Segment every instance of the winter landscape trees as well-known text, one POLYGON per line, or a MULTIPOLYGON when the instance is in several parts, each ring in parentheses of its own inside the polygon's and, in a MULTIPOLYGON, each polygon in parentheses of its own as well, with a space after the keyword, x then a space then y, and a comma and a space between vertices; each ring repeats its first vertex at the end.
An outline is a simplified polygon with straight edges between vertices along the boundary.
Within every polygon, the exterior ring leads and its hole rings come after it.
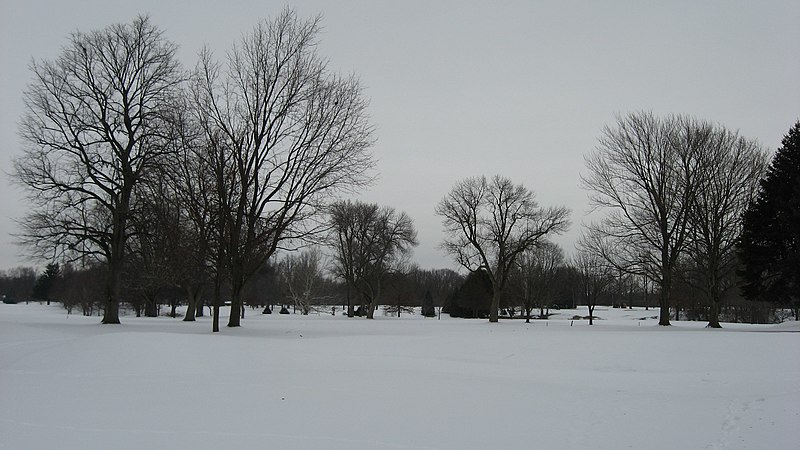
POLYGON ((192 83, 194 113, 203 133, 203 147, 208 153, 206 170, 216 175, 215 196, 218 219, 218 239, 224 250, 220 255, 231 286, 232 313, 227 326, 235 327, 240 325, 241 293, 250 277, 287 241, 300 241, 314 234, 321 222, 318 218, 326 201, 334 194, 354 191, 368 181, 367 172, 372 166, 371 154, 372 132, 366 113, 366 103, 357 77, 331 74, 323 58, 315 52, 320 19, 302 20, 287 8, 277 18, 259 24, 229 52, 225 67, 219 65, 208 50, 203 53, 192 83))
POLYGON ((343 280, 346 286, 347 313, 351 318, 354 314, 354 305, 351 295, 356 295, 367 317, 372 319, 379 300, 384 279, 390 272, 401 269, 406 257, 413 247, 417 245, 416 234, 412 220, 404 213, 398 213, 392 208, 358 202, 338 202, 331 206, 330 223, 331 234, 329 241, 334 253, 334 270, 336 275, 343 280))
POLYGON ((522 253, 533 248, 546 237, 566 231, 569 224, 569 210, 564 207, 540 207, 534 199, 534 194, 522 185, 517 185, 507 178, 495 176, 489 181, 484 177, 468 178, 456 184, 450 193, 437 205, 436 212, 442 217, 447 236, 442 246, 462 266, 470 271, 484 270, 491 282, 492 292, 492 302, 489 313, 489 322, 497 322, 500 302, 514 265, 522 253))
POLYGON ((742 236, 739 242, 739 252, 742 263, 741 275, 745 283, 743 290, 745 296, 751 299, 782 303, 793 308, 796 320, 800 320, 800 120, 786 134, 759 186, 758 195, 745 211, 742 236))
MULTIPOLYGON (((473 316, 487 314, 491 323, 522 309, 529 322, 533 308, 567 305, 585 301, 591 319, 597 303, 627 304, 650 293, 647 286, 655 284, 660 307, 659 324, 669 326, 671 308, 699 310, 711 327, 719 327, 724 303, 743 287, 746 298, 797 308, 796 185, 797 125, 789 131, 765 178, 768 154, 760 144, 720 125, 686 115, 660 117, 646 111, 623 115, 602 130, 596 149, 586 156, 586 172, 581 181, 601 218, 588 225, 577 249, 561 248, 549 239, 570 227, 567 207, 540 207, 531 190, 502 176, 464 178, 434 207, 446 234, 442 247, 465 273, 444 269, 423 270, 411 263, 411 251, 419 242, 412 217, 391 207, 350 199, 374 179, 371 147, 377 139, 359 77, 335 73, 319 50, 320 18, 303 19, 289 8, 249 30, 219 59, 211 49, 202 49, 193 70, 186 71, 176 57, 176 47, 148 17, 86 33, 74 32, 56 59, 32 63, 33 80, 24 94, 26 110, 19 127, 25 149, 15 160, 13 179, 26 190, 32 208, 21 220, 19 239, 29 253, 50 266, 30 288, 13 288, 14 296, 81 303, 84 311, 103 311, 103 323, 118 323, 120 302, 147 316, 159 315, 159 304, 186 304, 185 320, 193 321, 207 303, 214 306, 213 330, 218 331, 221 306, 230 305, 229 327, 240 326, 245 303, 255 305, 268 299, 293 304, 308 314, 316 301, 342 305, 352 318, 358 306, 371 319, 378 305, 391 303, 398 313, 406 306, 424 306, 426 316, 460 296, 473 316), (487 281, 492 304, 482 305, 487 281), (88 280, 83 290, 66 280, 88 280), (93 303, 103 291, 103 305, 93 303)), ((36 275, 26 268, 15 286, 36 275)))
MULTIPOLYGON (((195 74, 188 81, 175 57, 175 48, 146 17, 137 18, 132 25, 116 25, 90 34, 75 33, 57 61, 33 64, 35 79, 26 93, 27 113, 19 129, 27 144, 24 155, 15 160, 16 180, 28 189, 35 207, 24 220, 23 241, 43 258, 74 260, 84 256, 99 257, 109 270, 108 299, 103 323, 118 323, 120 288, 129 248, 136 248, 136 265, 164 274, 164 267, 154 266, 153 244, 163 251, 165 243, 177 243, 174 234, 159 243, 143 238, 157 236, 148 226, 161 205, 177 205, 175 220, 188 215, 201 250, 214 244, 216 272, 230 283, 233 309, 238 312, 243 288, 252 275, 287 241, 300 241, 314 234, 324 221, 318 218, 327 199, 336 193, 353 192, 368 181, 371 158, 372 131, 366 115, 366 102, 356 77, 332 74, 316 51, 319 19, 301 20, 288 8, 277 17, 255 27, 230 51, 225 67, 214 60, 211 51, 203 51, 195 74), (172 179, 180 182, 156 191, 139 188, 147 176, 155 183, 172 179), (183 103, 179 96, 192 92, 191 101, 183 103)), ((233 313, 227 325, 239 326, 239 314, 233 313)))
POLYGON ((757 144, 719 126, 686 116, 657 117, 650 113, 633 113, 617 119, 616 127, 605 128, 597 150, 585 159, 589 173, 582 180, 594 205, 611 211, 605 218, 589 227, 592 238, 586 241, 590 249, 624 272, 644 274, 659 286, 660 325, 668 325, 673 290, 682 256, 689 256, 698 272, 698 283, 709 299, 711 326, 719 326, 717 315, 720 298, 733 269, 732 251, 741 230, 741 215, 753 196, 755 183, 763 171, 765 153, 757 144))
POLYGON ((116 25, 89 33, 74 32, 56 60, 32 63, 34 78, 25 93, 26 112, 20 124, 20 133, 25 144, 22 155, 15 160, 15 179, 27 190, 32 209, 24 219, 20 237, 31 251, 47 259, 62 257, 73 260, 82 257, 100 258, 108 268, 108 297, 104 310, 103 323, 119 323, 118 307, 121 296, 120 288, 137 186, 143 175, 162 159, 170 137, 166 134, 182 76, 180 65, 175 57, 176 46, 163 37, 163 32, 151 23, 148 17, 139 17, 127 25, 116 25))
POLYGON ((643 269, 660 285, 660 325, 669 325, 671 291, 676 265, 686 242, 691 199, 695 192, 698 167, 696 156, 711 132, 710 125, 685 117, 658 118, 648 113, 635 113, 618 118, 616 127, 605 127, 597 150, 586 158, 588 173, 583 182, 590 194, 590 199, 596 206, 611 209, 611 213, 600 223, 593 226, 592 232, 602 237, 606 248, 614 250, 615 264, 626 269, 641 263, 643 269))

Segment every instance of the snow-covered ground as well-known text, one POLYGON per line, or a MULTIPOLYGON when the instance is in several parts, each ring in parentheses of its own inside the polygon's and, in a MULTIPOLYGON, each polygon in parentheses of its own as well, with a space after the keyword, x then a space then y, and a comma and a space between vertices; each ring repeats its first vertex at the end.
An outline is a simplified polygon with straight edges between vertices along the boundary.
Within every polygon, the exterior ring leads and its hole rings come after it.
POLYGON ((672 328, 657 327, 653 311, 597 309, 595 326, 569 319, 576 314, 586 315, 585 309, 564 311, 550 320, 526 324, 521 319, 490 324, 483 320, 402 318, 352 319, 331 315, 308 316, 262 315, 249 310, 242 327, 212 335, 209 317, 192 324, 169 318, 124 318, 121 326, 100 325, 98 317, 67 316, 60 306, 0 304, 0 449, 489 449, 513 448, 572 449, 703 449, 708 448, 797 449, 800 420, 800 339, 798 322, 772 326, 727 325, 723 330, 704 329, 702 323, 677 322, 672 328))

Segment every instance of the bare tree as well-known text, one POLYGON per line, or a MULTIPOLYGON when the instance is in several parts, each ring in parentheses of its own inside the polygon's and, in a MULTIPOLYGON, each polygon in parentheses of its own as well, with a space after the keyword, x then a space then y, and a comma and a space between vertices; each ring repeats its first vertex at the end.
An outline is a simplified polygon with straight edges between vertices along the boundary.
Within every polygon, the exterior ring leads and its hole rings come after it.
POLYGON ((443 224, 448 235, 441 247, 454 256, 457 262, 470 271, 485 269, 491 281, 493 292, 489 322, 497 322, 499 305, 514 264, 522 253, 534 247, 545 237, 566 231, 569 225, 569 210, 564 207, 541 208, 534 199, 534 194, 522 185, 516 185, 506 178, 495 176, 490 181, 483 177, 466 179, 458 183, 452 190, 437 206, 436 213, 443 217, 443 224))
POLYGON ((530 322, 531 312, 536 304, 540 309, 540 317, 546 318, 545 307, 549 308, 556 278, 560 267, 564 264, 564 253, 560 246, 550 241, 542 240, 539 244, 521 254, 517 262, 519 290, 522 296, 522 304, 526 318, 526 323, 530 322))
POLYGON ((138 317, 143 302, 145 316, 154 317, 158 315, 158 297, 167 289, 176 286, 182 264, 186 256, 185 252, 182 220, 179 203, 164 173, 166 164, 144 175, 139 182, 138 194, 131 205, 134 213, 130 219, 130 230, 126 254, 126 268, 123 280, 127 292, 140 298, 138 299, 129 298, 130 302, 135 304, 138 317))
POLYGON ((317 248, 311 248, 297 255, 289 254, 280 262, 278 269, 287 291, 288 297, 301 311, 303 315, 309 314, 313 301, 319 298, 319 290, 323 281, 322 272, 322 252, 317 248))
POLYGON ((708 143, 700 154, 698 185, 691 205, 689 219, 690 232, 687 252, 694 264, 688 281, 702 291, 709 301, 708 327, 720 328, 719 313, 723 296, 735 283, 735 274, 737 262, 735 248, 741 233, 744 213, 758 193, 759 181, 765 172, 768 164, 768 155, 757 142, 743 138, 736 133, 717 126, 708 143))
POLYGON ((616 127, 605 127, 597 150, 585 158, 589 173, 581 179, 595 207, 610 209, 609 215, 598 224, 590 225, 590 233, 597 237, 593 245, 597 252, 620 269, 629 272, 643 271, 660 286, 660 325, 669 325, 670 299, 675 267, 686 245, 690 208, 697 188, 698 168, 698 154, 707 145, 712 133, 712 125, 682 116, 671 116, 665 119, 657 118, 649 113, 633 113, 623 117, 618 117, 616 127))
POLYGON ((595 248, 585 243, 592 242, 584 237, 579 242, 577 246, 577 251, 572 260, 572 265, 577 272, 581 290, 582 296, 586 303, 588 310, 589 320, 589 324, 593 325, 594 311, 596 306, 601 297, 606 294, 616 278, 614 275, 616 271, 613 265, 605 258, 600 254, 596 253, 595 248))
POLYGON ((224 67, 213 61, 210 51, 202 52, 193 85, 195 114, 204 132, 206 144, 204 158, 208 172, 215 174, 215 190, 218 239, 217 259, 224 263, 232 289, 232 308, 228 327, 240 326, 241 292, 249 277, 285 242, 307 238, 320 229, 314 219, 329 197, 338 192, 355 190, 369 181, 365 174, 374 164, 369 150, 373 140, 361 86, 354 76, 344 77, 331 74, 316 50, 320 19, 300 20, 293 11, 287 9, 274 19, 261 23, 239 41, 228 54, 227 63, 224 67))
POLYGON ((381 294, 382 284, 386 275, 402 267, 412 248, 417 245, 416 234, 411 218, 404 213, 398 213, 392 208, 358 202, 346 201, 333 204, 330 211, 330 235, 329 242, 335 253, 334 260, 335 274, 345 281, 348 301, 348 316, 353 317, 352 294, 357 294, 366 310, 366 317, 372 319, 381 294))
POLYGON ((74 32, 56 61, 34 61, 31 66, 34 78, 24 95, 26 110, 20 125, 20 134, 26 146, 22 155, 15 160, 14 173, 17 182, 26 188, 32 209, 22 221, 21 241, 37 256, 52 260, 64 257, 72 260, 91 255, 108 266, 108 293, 102 323, 119 323, 120 284, 129 232, 132 204, 140 178, 159 163, 164 154, 169 136, 165 136, 172 113, 171 105, 182 77, 179 65, 175 57, 176 46, 164 38, 161 30, 151 24, 149 18, 140 16, 128 25, 121 24, 88 33, 74 32))
POLYGON ((216 174, 208 170, 210 166, 206 160, 209 146, 202 129, 191 109, 190 92, 185 92, 174 105, 173 139, 170 143, 175 151, 170 153, 171 159, 157 175, 155 183, 163 183, 167 185, 163 190, 166 194, 162 201, 175 206, 178 212, 174 238, 172 244, 177 264, 173 266, 175 284, 185 290, 187 297, 187 307, 184 321, 195 321, 195 317, 203 315, 203 294, 212 281, 212 268, 218 266, 213 258, 215 245, 219 242, 214 239, 218 217, 216 194, 216 174))

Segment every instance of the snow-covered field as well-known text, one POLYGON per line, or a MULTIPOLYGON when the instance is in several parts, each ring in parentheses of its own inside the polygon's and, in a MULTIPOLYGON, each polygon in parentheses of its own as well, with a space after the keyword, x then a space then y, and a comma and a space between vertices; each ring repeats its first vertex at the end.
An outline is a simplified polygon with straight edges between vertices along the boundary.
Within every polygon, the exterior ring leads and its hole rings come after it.
POLYGON ((209 317, 192 324, 169 318, 123 318, 123 326, 100 326, 98 317, 67 316, 60 306, 0 304, 0 449, 497 449, 504 448, 581 449, 702 449, 706 448, 797 449, 800 424, 800 331, 797 322, 773 326, 728 325, 722 330, 705 329, 702 323, 679 322, 670 328, 657 327, 653 311, 597 309, 595 326, 569 319, 586 311, 562 311, 550 320, 527 324, 518 320, 490 324, 483 320, 402 318, 350 319, 339 316, 265 316, 249 310, 242 327, 212 335, 209 317))

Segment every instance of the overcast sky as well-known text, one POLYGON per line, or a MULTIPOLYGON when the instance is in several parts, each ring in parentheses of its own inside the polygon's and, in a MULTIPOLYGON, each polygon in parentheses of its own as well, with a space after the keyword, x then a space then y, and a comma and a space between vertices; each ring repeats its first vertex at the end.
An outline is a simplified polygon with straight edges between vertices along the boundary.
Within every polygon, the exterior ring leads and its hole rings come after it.
POLYGON ((53 59, 71 31, 99 29, 114 23, 130 23, 137 14, 148 14, 181 49, 180 58, 187 67, 193 67, 198 49, 206 43, 220 56, 258 21, 275 15, 287 4, 304 17, 324 14, 320 50, 335 71, 358 73, 371 100, 370 113, 376 129, 379 180, 359 198, 405 211, 415 220, 420 242, 413 259, 423 268, 456 267, 438 248, 443 236, 434 207, 457 181, 469 176, 502 174, 534 191, 541 205, 566 205, 572 209, 572 231, 555 240, 571 252, 588 208, 586 194, 579 186, 584 154, 593 149, 603 126, 614 122, 615 114, 648 109, 658 115, 683 113, 720 123, 774 150, 800 113, 800 1, 518 1, 298 1, 294 2, 248 1, 69 1, 3 0, 0 13, 0 270, 28 263, 10 235, 17 229, 14 221, 26 212, 21 192, 8 181, 12 158, 20 152, 16 126, 23 110, 22 93, 30 79, 30 59, 53 59))

